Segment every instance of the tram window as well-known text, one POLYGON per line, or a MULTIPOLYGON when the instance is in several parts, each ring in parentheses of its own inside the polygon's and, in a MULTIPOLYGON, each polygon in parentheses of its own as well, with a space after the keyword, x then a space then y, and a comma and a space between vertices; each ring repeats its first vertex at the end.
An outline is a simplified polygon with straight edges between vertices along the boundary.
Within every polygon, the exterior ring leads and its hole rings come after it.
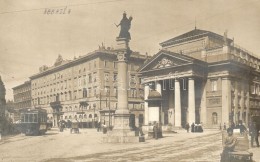
POLYGON ((33 122, 33 115, 35 114, 29 114, 29 122, 33 122))
POLYGON ((21 121, 22 123, 25 122, 25 114, 21 114, 21 121))
POLYGON ((33 114, 33 122, 35 122, 36 124, 37 120, 37 114, 33 114))
POLYGON ((29 122, 29 114, 25 114, 25 122, 29 122))

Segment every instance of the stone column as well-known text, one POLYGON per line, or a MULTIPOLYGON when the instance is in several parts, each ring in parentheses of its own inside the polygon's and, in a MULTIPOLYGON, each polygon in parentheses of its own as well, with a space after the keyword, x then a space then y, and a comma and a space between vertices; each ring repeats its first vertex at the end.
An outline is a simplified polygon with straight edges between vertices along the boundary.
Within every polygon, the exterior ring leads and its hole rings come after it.
POLYGON ((188 83, 188 120, 189 124, 193 123, 194 122, 195 124, 195 83, 194 78, 189 78, 188 83))
POLYGON ((169 102, 168 100, 169 103, 168 118, 169 123, 171 123, 173 127, 174 125, 174 119, 175 121, 174 114, 174 91, 169 90, 169 94, 168 98, 169 102))
POLYGON ((207 117, 206 102, 206 86, 205 88, 206 84, 206 80, 203 80, 203 83, 201 89, 202 87, 202 91, 201 106, 200 117, 201 121, 205 127, 206 124, 207 126, 207 117))
POLYGON ((175 82, 175 114, 174 112, 175 118, 175 127, 181 127, 181 105, 180 90, 180 85, 179 80, 176 79, 175 82))
POLYGON ((159 81, 156 81, 156 91, 160 93, 162 96, 162 90, 161 85, 159 81))
POLYGON ((229 113, 231 113, 231 86, 230 82, 231 83, 229 78, 222 78, 222 124, 225 123, 226 123, 227 128, 228 127, 230 123, 229 122, 229 113))
POLYGON ((119 80, 118 87, 118 111, 117 109, 116 114, 129 114, 128 105, 128 97, 127 88, 128 83, 127 78, 127 73, 128 69, 126 56, 126 52, 120 52, 118 55, 117 60, 118 58, 118 82, 119 80))
POLYGON ((245 86, 243 81, 242 83, 241 92, 241 103, 240 101, 241 109, 240 118, 244 124, 245 121, 243 117, 244 113, 245 105, 245 98, 244 100, 245 97, 244 92, 245 94, 244 90, 245 86))
MULTIPOLYGON (((144 107, 145 115, 144 117, 145 123, 143 124, 148 125, 149 123, 149 114, 148 103, 146 100, 144 103, 144 107)), ((149 93, 150 89, 148 84, 145 84, 144 99, 145 100, 149 99, 148 98, 149 93)))
MULTIPOLYGON (((156 87, 155 86, 157 93, 158 91, 161 95, 162 97, 162 86, 160 82, 161 81, 157 81, 155 82, 156 84, 155 83, 156 87)), ((162 122, 162 102, 158 108, 158 109, 159 115, 158 113, 159 118, 159 122, 162 122)), ((157 101, 160 102, 162 101, 157 101)))
POLYGON ((238 81, 235 81, 235 91, 234 106, 235 106, 234 111, 234 115, 233 119, 235 124, 238 124, 238 114, 237 116, 238 110, 238 81))
POLYGON ((247 83, 246 90, 247 88, 246 93, 246 104, 245 102, 246 106, 246 122, 245 120, 247 127, 249 123, 248 115, 249 117, 250 109, 250 103, 249 105, 250 99, 249 90, 250 86, 249 85, 247 81, 247 83))

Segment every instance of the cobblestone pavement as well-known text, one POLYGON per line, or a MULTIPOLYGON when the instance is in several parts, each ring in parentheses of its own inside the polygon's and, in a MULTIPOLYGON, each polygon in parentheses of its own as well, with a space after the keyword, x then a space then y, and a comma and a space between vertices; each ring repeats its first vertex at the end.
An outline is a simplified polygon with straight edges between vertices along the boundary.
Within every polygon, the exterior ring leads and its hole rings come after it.
POLYGON ((61 158, 51 159, 47 162, 53 162, 62 161, 67 162, 74 161, 72 162, 89 161, 93 162, 102 161, 146 161, 160 161, 183 162, 204 162, 202 161, 208 162, 213 161, 215 162, 220 160, 219 156, 222 148, 221 143, 221 136, 219 132, 215 134, 207 135, 200 137, 196 137, 191 139, 183 140, 161 145, 162 144, 156 144, 147 146, 124 149, 102 153, 90 154, 89 155, 70 158, 61 158))
MULTIPOLYGON (((101 141, 102 137, 106 135, 93 129, 80 129, 80 134, 70 134, 68 129, 63 132, 58 132, 58 129, 53 129, 43 136, 27 136, 21 135, 5 138, 0 141, 0 161, 4 162, 76 162, 89 161, 93 162, 104 161, 122 161, 126 162, 131 161, 158 161, 181 162, 218 162, 220 158, 220 154, 222 150, 221 137, 221 132, 217 131, 211 131, 207 130, 203 133, 187 133, 183 131, 180 131, 176 134, 165 134, 163 138, 157 140, 151 139, 144 142, 132 144, 120 144, 102 143, 101 141)), ((254 159, 260 159, 260 148, 251 148, 251 150, 254 154, 254 159)))

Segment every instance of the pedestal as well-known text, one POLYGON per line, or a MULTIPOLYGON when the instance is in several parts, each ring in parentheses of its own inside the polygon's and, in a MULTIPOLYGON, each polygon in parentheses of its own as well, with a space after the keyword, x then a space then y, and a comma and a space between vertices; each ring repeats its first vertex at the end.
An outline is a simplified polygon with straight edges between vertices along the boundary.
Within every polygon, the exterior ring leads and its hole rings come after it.
POLYGON ((118 69, 118 81, 117 79, 118 85, 118 110, 116 110, 114 117, 114 126, 113 130, 108 132, 106 137, 103 137, 103 142, 110 143, 132 143, 139 142, 139 136, 135 136, 135 131, 130 130, 129 121, 130 115, 128 107, 128 96, 127 89, 128 91, 127 67, 128 69, 127 62, 128 58, 131 52, 130 51, 128 44, 129 40, 124 38, 118 38, 117 41, 117 46, 116 51, 117 49, 118 69))

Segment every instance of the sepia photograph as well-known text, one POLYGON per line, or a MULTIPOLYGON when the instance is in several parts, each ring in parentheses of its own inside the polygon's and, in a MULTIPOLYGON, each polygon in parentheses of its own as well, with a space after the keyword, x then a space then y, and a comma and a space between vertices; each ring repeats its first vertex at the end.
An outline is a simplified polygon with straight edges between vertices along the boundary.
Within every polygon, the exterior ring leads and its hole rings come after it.
POLYGON ((0 162, 201 162, 260 162, 259 132, 260 126, 260 0, 54 0, 0 0, 0 153, 0 162))

